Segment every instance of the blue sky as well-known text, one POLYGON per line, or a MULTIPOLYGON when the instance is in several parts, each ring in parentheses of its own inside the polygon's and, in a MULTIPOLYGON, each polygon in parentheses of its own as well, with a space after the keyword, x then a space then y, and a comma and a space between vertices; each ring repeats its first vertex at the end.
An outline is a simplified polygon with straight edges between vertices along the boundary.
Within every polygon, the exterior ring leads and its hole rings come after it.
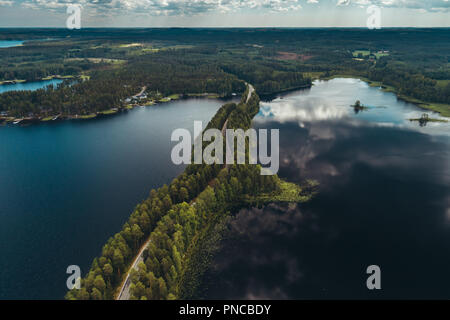
POLYGON ((113 27, 162 27, 175 26, 198 27, 324 27, 365 27, 368 16, 366 9, 371 5, 377 5, 381 11, 381 27, 450 27, 450 0, 287 0, 17 0, 0 0, 0 27, 65 27, 67 15, 66 8, 69 3, 76 3, 82 5, 82 27, 108 26, 113 27))

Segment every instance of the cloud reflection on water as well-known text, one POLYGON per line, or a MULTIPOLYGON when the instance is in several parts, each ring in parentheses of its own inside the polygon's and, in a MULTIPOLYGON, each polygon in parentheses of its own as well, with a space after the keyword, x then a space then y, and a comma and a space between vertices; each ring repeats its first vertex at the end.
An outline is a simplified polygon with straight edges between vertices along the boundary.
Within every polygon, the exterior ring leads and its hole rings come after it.
MULTIPOLYGON (((295 96, 270 102, 270 108, 263 108, 262 115, 255 122, 255 128, 280 129, 280 177, 295 182, 300 182, 309 177, 320 181, 319 195, 308 203, 301 205, 270 204, 262 208, 244 209, 237 213, 231 223, 221 251, 215 258, 212 268, 206 277, 209 287, 208 298, 336 299, 357 298, 449 298, 450 238, 450 152, 448 136, 442 135, 442 125, 438 134, 414 130, 397 122, 397 113, 393 117, 394 121, 385 121, 390 117, 383 115, 375 121, 359 120, 341 97, 334 103, 316 97, 310 100, 295 96), (365 287, 365 268, 373 263, 381 265, 384 288, 381 292, 369 292, 365 287), (320 105, 316 111, 313 105, 320 105)), ((356 82, 358 90, 365 89, 364 84, 356 82)))
POLYGON ((400 100, 392 93, 384 92, 379 88, 371 87, 366 83, 357 79, 340 78, 327 81, 315 81, 312 88, 283 95, 269 102, 262 102, 260 114, 255 118, 255 122, 275 121, 280 123, 295 122, 301 127, 310 122, 331 121, 344 121, 355 126, 367 125, 368 123, 375 126, 394 126, 418 131, 429 134, 450 135, 450 124, 441 122, 428 122, 425 127, 421 127, 418 122, 412 122, 408 119, 418 119, 425 113, 429 114, 430 118, 449 120, 437 113, 421 109, 414 105, 400 100), (351 106, 358 100, 368 109, 355 113, 351 106))

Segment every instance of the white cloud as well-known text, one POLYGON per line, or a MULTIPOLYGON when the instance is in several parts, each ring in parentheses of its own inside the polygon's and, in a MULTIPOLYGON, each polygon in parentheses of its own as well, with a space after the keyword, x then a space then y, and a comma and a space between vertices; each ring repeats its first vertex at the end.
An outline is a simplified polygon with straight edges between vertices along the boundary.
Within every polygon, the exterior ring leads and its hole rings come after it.
POLYGON ((13 1, 1 0, 0 1, 0 6, 11 6, 13 3, 13 1))
MULTIPOLYGON (((84 7, 106 12, 114 12, 118 13, 131 12, 145 12, 150 15, 193 15, 212 11, 221 12, 232 12, 244 9, 257 9, 266 10, 274 12, 286 12, 301 9, 301 0, 251 0, 247 1, 243 0, 79 0, 75 2, 84 6, 84 7)), ((74 0, 25 0, 22 4, 23 7, 30 8, 60 9, 64 8, 70 3, 74 3, 74 0)))
POLYGON ((376 5, 380 7, 395 8, 421 9, 428 11, 450 11, 450 0, 429 0, 425 1, 421 0, 337 0, 336 6, 346 6, 350 5, 363 6, 376 5))
MULTIPOLYGON (((215 12, 220 13, 245 11, 252 12, 260 11, 285 13, 299 10, 302 8, 301 3, 316 4, 347 7, 354 6, 363 6, 376 5, 381 7, 394 8, 406 8, 430 11, 434 12, 437 11, 445 12, 450 10, 450 0, 429 0, 425 1, 413 0, 298 0, 23 0, 22 7, 37 9, 41 8, 49 10, 63 10, 70 3, 74 3, 81 4, 83 7, 99 13, 114 13, 122 15, 129 12, 142 13, 155 16, 162 15, 193 15, 211 12, 215 12)), ((0 6, 11 5, 15 2, 10 0, 0 0, 0 6)))

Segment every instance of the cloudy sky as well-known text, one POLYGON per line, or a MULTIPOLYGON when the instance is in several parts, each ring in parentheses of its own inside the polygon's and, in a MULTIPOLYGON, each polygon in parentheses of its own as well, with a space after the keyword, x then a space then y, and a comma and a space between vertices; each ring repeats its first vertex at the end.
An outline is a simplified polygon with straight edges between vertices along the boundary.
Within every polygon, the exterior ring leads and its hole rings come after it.
POLYGON ((381 9, 381 27, 403 26, 416 27, 450 27, 450 0, 0 0, 0 27, 24 26, 57 27, 64 27, 68 16, 66 12, 68 3, 75 3, 82 6, 82 27, 104 26, 119 27, 165 27, 169 26, 206 27, 266 27, 270 26, 287 27, 365 27, 368 16, 367 8, 373 4, 381 9))

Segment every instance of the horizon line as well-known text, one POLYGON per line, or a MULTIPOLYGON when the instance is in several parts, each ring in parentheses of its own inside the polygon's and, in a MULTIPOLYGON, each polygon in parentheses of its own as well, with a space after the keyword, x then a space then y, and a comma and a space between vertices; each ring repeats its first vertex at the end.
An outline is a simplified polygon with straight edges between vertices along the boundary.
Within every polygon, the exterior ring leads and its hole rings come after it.
POLYGON ((450 29, 450 26, 396 26, 382 27, 379 29, 369 29, 364 26, 353 27, 343 26, 336 26, 310 27, 292 27, 270 26, 242 26, 226 27, 220 26, 216 27, 212 26, 156 26, 146 27, 126 26, 120 27, 98 26, 94 26, 84 27, 80 29, 69 30, 65 27, 59 27, 37 26, 30 27, 28 26, 0 26, 0 29, 50 29, 75 31, 80 31, 84 29, 366 29, 372 31, 380 31, 384 29, 450 29))

